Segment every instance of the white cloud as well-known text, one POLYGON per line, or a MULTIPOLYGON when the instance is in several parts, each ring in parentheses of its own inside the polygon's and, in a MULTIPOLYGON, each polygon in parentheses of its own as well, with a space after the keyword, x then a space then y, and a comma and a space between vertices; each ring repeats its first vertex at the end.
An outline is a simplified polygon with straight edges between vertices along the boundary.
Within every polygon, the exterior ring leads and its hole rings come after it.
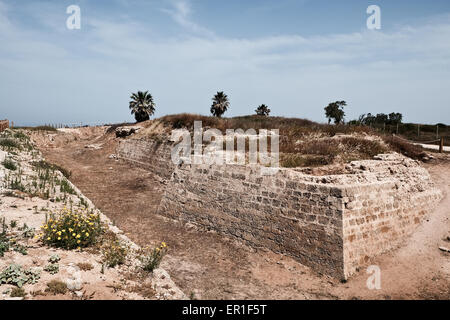
POLYGON ((0 1, 0 33, 5 32, 11 32, 12 26, 11 22, 9 21, 8 14, 8 6, 4 3, 0 1))
POLYGON ((191 20, 191 16, 192 12, 191 3, 187 0, 170 0, 169 2, 172 8, 168 9, 164 8, 162 11, 170 15, 172 19, 187 31, 195 34, 209 37, 213 37, 214 33, 206 28, 203 27, 191 20))

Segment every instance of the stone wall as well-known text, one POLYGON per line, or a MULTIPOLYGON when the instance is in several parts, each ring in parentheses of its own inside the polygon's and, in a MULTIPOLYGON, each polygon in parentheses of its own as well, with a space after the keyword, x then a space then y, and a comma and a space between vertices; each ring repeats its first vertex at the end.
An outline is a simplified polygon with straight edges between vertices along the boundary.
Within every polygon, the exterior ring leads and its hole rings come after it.
POLYGON ((312 183, 300 183, 286 171, 280 171, 276 176, 261 176, 258 169, 241 166, 228 166, 212 167, 205 165, 196 166, 184 165, 176 169, 161 201, 159 213, 182 221, 193 223, 242 240, 251 246, 267 248, 274 251, 289 254, 302 263, 311 267, 320 272, 331 274, 339 277, 343 276, 342 200, 333 195, 335 189, 331 186, 322 186, 312 183))
POLYGON ((280 169, 275 175, 263 176, 258 167, 230 165, 216 166, 183 164, 175 167, 170 160, 170 145, 149 141, 128 139, 120 142, 117 155, 152 171, 168 182, 158 210, 159 214, 178 220, 195 224, 241 240, 254 247, 262 247, 289 255, 319 272, 342 278, 346 278, 368 262, 370 258, 395 247, 420 224, 426 214, 440 200, 441 192, 435 188, 427 171, 416 162, 396 154, 380 156, 375 160, 353 162, 346 167, 348 174, 325 176, 312 176, 290 169, 280 169))
POLYGON ((345 275, 351 275, 361 267, 368 264, 371 258, 396 247, 422 223, 426 216, 439 202, 443 195, 434 185, 428 172, 418 162, 398 156, 387 155, 381 158, 382 161, 362 161, 353 163, 356 175, 364 175, 374 182, 342 186, 343 199, 345 207, 343 217, 344 255, 345 275))
POLYGON ((159 177, 166 180, 170 179, 174 170, 174 166, 171 161, 171 144, 151 140, 139 139, 128 139, 124 140, 120 140, 117 150, 117 156, 120 158, 125 159, 140 167, 147 169, 154 173, 159 177))

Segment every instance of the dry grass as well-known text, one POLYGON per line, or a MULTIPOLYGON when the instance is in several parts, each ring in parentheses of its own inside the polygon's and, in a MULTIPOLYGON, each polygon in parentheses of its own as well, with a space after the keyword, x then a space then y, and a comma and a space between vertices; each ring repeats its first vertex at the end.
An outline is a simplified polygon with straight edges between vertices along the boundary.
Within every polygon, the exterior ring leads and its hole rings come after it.
POLYGON ((93 269, 94 268, 92 264, 90 263, 77 263, 78 268, 83 271, 89 271, 93 269))
MULTIPOLYGON (((168 128, 176 129, 185 128, 192 131, 194 126, 194 121, 202 121, 202 129, 215 128, 225 134, 227 129, 240 129, 244 130, 253 129, 257 131, 261 129, 278 129, 280 134, 280 162, 283 167, 315 167, 357 160, 371 159, 377 154, 394 151, 415 159, 420 159, 423 155, 423 151, 418 147, 396 138, 381 134, 374 129, 366 126, 321 124, 306 119, 277 117, 259 116, 254 115, 229 118, 219 118, 194 114, 182 113, 184 114, 169 115, 156 119, 154 123, 162 123, 168 128)), ((270 137, 267 149, 270 153, 270 137)), ((154 135, 149 134, 148 137, 154 139, 154 135)), ((246 139, 246 149, 249 143, 246 139)), ((235 140, 235 149, 237 144, 235 140)))
POLYGON ((383 135, 383 139, 393 150, 406 156, 414 159, 419 160, 424 156, 424 152, 422 147, 412 144, 397 137, 388 135, 383 135))
MULTIPOLYGON (((349 137, 341 139, 330 139, 338 134, 371 134, 372 130, 368 127, 358 126, 320 124, 306 119, 277 117, 255 116, 257 115, 228 118, 218 118, 187 113, 165 116, 157 120, 174 129, 185 128, 193 131, 194 121, 201 121, 204 129, 211 127, 218 129, 225 134, 227 129, 241 129, 245 131, 249 129, 278 129, 280 134, 280 164, 285 167, 297 167, 320 166, 333 163, 341 154, 349 149, 353 150, 351 155, 340 158, 359 159, 368 159, 379 153, 386 151, 379 142, 366 139, 349 137)), ((268 150, 270 153, 270 136, 268 142, 268 150)), ((245 145, 248 146, 248 138, 245 145)), ((235 140, 235 150, 237 145, 235 140)), ((224 149, 226 144, 224 141, 224 149)))
POLYGON ((55 295, 60 294, 65 294, 67 291, 67 285, 63 282, 59 280, 53 280, 47 283, 47 287, 45 290, 45 292, 50 293, 55 295))
POLYGON ((149 282, 145 282, 143 283, 135 286, 128 289, 129 292, 133 292, 138 294, 145 298, 150 299, 155 298, 155 295, 156 293, 152 286, 153 285, 149 282))

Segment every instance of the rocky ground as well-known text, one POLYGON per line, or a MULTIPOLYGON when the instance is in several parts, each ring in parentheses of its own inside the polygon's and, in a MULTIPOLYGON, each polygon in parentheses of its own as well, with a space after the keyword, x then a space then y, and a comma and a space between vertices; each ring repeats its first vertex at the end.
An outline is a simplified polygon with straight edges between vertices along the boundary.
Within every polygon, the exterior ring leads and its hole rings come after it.
POLYGON ((438 247, 449 247, 450 215, 450 199, 448 195, 450 188, 450 160, 447 155, 439 156, 425 166, 446 196, 438 207, 412 237, 406 239, 400 248, 373 259, 370 263, 381 267, 381 290, 369 290, 366 285, 368 276, 364 269, 345 283, 326 276, 317 274, 289 257, 261 249, 255 250, 235 241, 206 230, 198 230, 193 226, 176 223, 155 214, 161 195, 160 182, 147 171, 111 157, 115 152, 118 139, 104 127, 71 129, 52 133, 33 133, 33 139, 48 160, 72 171, 71 181, 130 238, 139 245, 155 244, 161 241, 167 242, 170 249, 161 266, 168 271, 174 281, 190 298, 199 299, 431 299, 450 299, 449 253, 442 251, 438 247))
POLYGON ((0 299, 159 299, 179 299, 184 297, 183 293, 176 287, 165 270, 159 268, 150 273, 141 270, 141 263, 139 256, 142 252, 141 248, 131 241, 105 216, 60 172, 59 168, 48 165, 26 135, 21 131, 7 130, 1 134, 0 167, 0 299), (105 234, 112 235, 126 250, 127 254, 124 263, 110 268, 105 261, 105 254, 100 243, 91 247, 69 250, 44 245, 40 236, 43 226, 52 214, 60 212, 64 207, 73 210, 85 210, 100 215, 105 234))

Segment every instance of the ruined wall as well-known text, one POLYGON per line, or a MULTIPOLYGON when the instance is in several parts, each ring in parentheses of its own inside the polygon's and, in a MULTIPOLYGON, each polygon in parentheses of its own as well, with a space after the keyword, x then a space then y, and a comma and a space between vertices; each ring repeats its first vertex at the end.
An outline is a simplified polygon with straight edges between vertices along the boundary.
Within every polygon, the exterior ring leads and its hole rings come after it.
POLYGON ((367 265, 371 258, 396 247, 422 223, 426 216, 439 202, 443 195, 434 185, 428 172, 416 161, 397 156, 388 155, 380 158, 384 161, 361 161, 353 163, 354 170, 367 177, 370 182, 343 186, 342 190, 345 207, 343 217, 344 255, 345 275, 351 275, 361 266, 367 265))
POLYGON ((304 264, 312 267, 317 271, 333 275, 339 277, 343 276, 342 201, 333 194, 335 188, 311 183, 300 183, 291 177, 288 171, 281 171, 274 176, 261 176, 258 169, 241 166, 228 166, 212 167, 205 165, 195 166, 185 165, 178 168, 166 189, 158 213, 176 219, 193 223, 237 238, 246 242, 251 246, 262 247, 291 255, 304 264))
POLYGON ((260 168, 234 165, 213 166, 203 165, 183 165, 175 167, 170 160, 170 145, 142 140, 128 139, 120 142, 118 155, 150 170, 168 181, 158 210, 159 214, 175 219, 195 224, 240 239, 250 245, 288 254, 314 270, 344 279, 368 263, 369 259, 396 246, 419 225, 425 215, 439 200, 442 194, 434 186, 427 171, 416 162, 398 155, 383 155, 374 160, 352 162, 347 168, 347 174, 328 176, 312 176, 290 169, 281 169, 275 175, 265 176, 260 174, 260 168))
POLYGON ((126 140, 120 140, 117 150, 117 156, 120 158, 125 159, 140 167, 147 169, 154 173, 162 179, 167 180, 171 178, 175 166, 172 164, 170 155, 171 149, 171 145, 167 143, 162 143, 158 141, 139 139, 128 139, 126 140))
POLYGON ((9 120, 0 120, 0 132, 4 131, 5 129, 9 128, 9 120))

